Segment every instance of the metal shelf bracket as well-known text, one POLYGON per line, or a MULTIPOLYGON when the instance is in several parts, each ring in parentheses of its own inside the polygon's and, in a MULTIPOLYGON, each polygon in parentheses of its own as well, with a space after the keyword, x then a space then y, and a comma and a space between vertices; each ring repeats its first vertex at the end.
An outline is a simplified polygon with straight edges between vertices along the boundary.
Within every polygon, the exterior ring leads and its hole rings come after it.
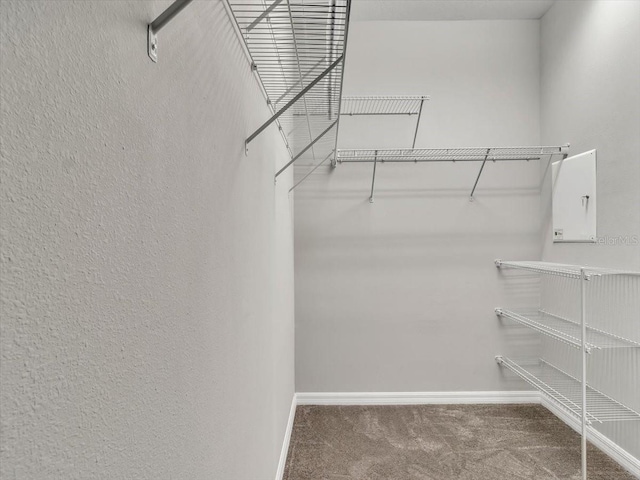
POLYGON ((470 196, 469 201, 471 202, 475 201, 473 196, 479 181, 481 175, 485 166, 487 159, 489 155, 490 149, 487 149, 487 152, 484 159, 482 163, 478 174, 472 190, 470 196))
POLYGON ((374 192, 375 180, 377 161, 377 150, 376 150, 374 158, 373 167, 373 175, 372 180, 371 193, 369 198, 369 202, 372 203, 374 202, 374 192))
POLYGON ((147 44, 148 48, 148 55, 155 64, 158 60, 158 40, 157 35, 160 29, 164 27, 170 21, 193 0, 177 0, 172 4, 160 15, 151 23, 148 26, 148 40, 147 44))

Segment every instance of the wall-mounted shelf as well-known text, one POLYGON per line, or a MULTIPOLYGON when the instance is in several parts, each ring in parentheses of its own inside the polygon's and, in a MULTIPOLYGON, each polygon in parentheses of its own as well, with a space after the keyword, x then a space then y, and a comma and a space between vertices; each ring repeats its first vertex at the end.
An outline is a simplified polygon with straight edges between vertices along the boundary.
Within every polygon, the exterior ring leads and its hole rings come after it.
POLYGON ((545 262, 527 261, 505 261, 498 259, 494 261, 498 268, 508 268, 517 269, 550 275, 560 276, 577 279, 581 279, 582 271, 587 279, 592 277, 614 275, 640 276, 640 272, 630 271, 618 269, 612 269, 596 267, 580 266, 545 262))
MULTIPOLYGON (((581 348, 581 327, 580 323, 540 310, 533 312, 523 314, 500 308, 495 309, 497 315, 507 318, 532 329, 577 348, 581 348)), ((599 350, 605 349, 626 348, 640 348, 640 343, 624 338, 587 326, 586 327, 587 338, 585 343, 588 354, 594 349, 599 350)))
POLYGON ((303 0, 281 0, 269 1, 247 0, 224 0, 231 15, 251 63, 251 67, 260 81, 272 113, 271 117, 246 138, 247 145, 273 123, 277 124, 290 150, 292 159, 276 173, 276 177, 302 157, 316 163, 336 151, 337 133, 339 122, 344 62, 351 0, 315 0, 311 3, 303 0))
MULTIPOLYGON (((506 357, 497 356, 496 361, 502 366, 507 368, 531 385, 543 393, 546 397, 572 414, 579 419, 582 418, 582 401, 581 382, 557 367, 541 359, 537 364, 531 365, 520 364, 506 357)), ((587 407, 586 417, 588 425, 594 422, 599 423, 621 421, 640 421, 640 414, 601 392, 587 385, 586 387, 587 407)))
POLYGON ((555 147, 482 147, 460 148, 378 149, 338 149, 338 163, 379 162, 452 162, 517 161, 529 161, 556 156, 566 155, 568 146, 559 146, 555 147))
POLYGON ((568 155, 569 144, 561 146, 536 146, 441 148, 371 149, 340 149, 337 153, 337 163, 374 163, 371 197, 369 202, 373 202, 373 193, 375 182, 376 163, 397 163, 410 162, 414 163, 433 162, 481 162, 481 166, 470 194, 470 200, 472 200, 480 178, 484 169, 486 162, 519 161, 534 161, 544 159, 551 159, 555 157, 564 158, 568 155))
POLYGON ((420 115, 424 102, 431 98, 428 96, 347 96, 342 98, 342 106, 341 115, 355 116, 368 115, 420 115))

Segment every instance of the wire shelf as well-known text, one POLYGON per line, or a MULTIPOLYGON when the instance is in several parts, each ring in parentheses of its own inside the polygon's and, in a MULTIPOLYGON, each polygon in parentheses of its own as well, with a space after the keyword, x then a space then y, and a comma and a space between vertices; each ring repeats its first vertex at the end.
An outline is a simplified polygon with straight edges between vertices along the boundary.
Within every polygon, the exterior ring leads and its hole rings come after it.
MULTIPOLYGON (((497 315, 505 317, 539 332, 577 348, 581 348, 581 325, 573 321, 550 313, 542 310, 524 314, 517 313, 506 309, 496 308, 497 315)), ((587 326, 586 348, 589 353, 593 349, 640 348, 640 343, 608 333, 598 329, 587 326)))
POLYGON ((279 127, 291 149, 292 158, 310 161, 315 164, 335 150, 342 88, 343 66, 347 34, 350 0, 226 0, 252 60, 252 66, 262 85, 273 112, 288 109, 278 117, 279 127), (317 79, 316 84, 303 93, 317 79))
POLYGON ((342 106, 341 115, 357 116, 358 115, 418 115, 425 100, 429 100, 430 96, 350 96, 342 98, 342 106))
POLYGON ((511 268, 551 275, 561 276, 571 278, 580 279, 582 269, 587 278, 595 276, 619 275, 640 276, 640 272, 615 269, 592 267, 583 267, 575 265, 563 264, 545 262, 523 261, 503 261, 498 259, 494 262, 498 268, 511 268))
POLYGON ((544 158, 550 158, 557 155, 566 156, 567 146, 529 146, 527 147, 478 147, 456 148, 436 148, 378 149, 348 149, 338 150, 337 158, 339 163, 358 162, 449 162, 492 161, 509 161, 520 160, 524 161, 537 160, 544 158))
MULTIPOLYGON (((542 359, 537 364, 524 366, 506 357, 499 356, 495 358, 500 365, 506 367, 528 383, 540 391, 549 399, 580 419, 582 415, 582 397, 581 384, 577 379, 542 359)), ((601 392, 587 385, 587 419, 588 423, 596 422, 600 423, 622 421, 640 421, 640 414, 601 392)))

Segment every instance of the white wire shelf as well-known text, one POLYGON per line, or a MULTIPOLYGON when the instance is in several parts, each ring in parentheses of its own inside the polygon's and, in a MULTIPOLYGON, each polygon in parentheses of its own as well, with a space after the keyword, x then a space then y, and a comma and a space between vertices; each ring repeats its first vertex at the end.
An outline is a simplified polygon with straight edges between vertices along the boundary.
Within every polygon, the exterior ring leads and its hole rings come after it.
MULTIPOLYGON (((581 325, 573 321, 550 313, 542 310, 534 312, 521 314, 508 310, 500 308, 496 308, 496 314, 512 320, 516 322, 548 336, 577 348, 581 348, 581 325)), ((592 349, 640 348, 640 344, 636 342, 587 326, 586 349, 590 353, 592 349)))
POLYGON ((342 98, 342 104, 341 115, 357 116, 360 115, 419 115, 423 106, 423 102, 431 98, 428 96, 347 96, 342 98))
POLYGON ((251 61, 251 65, 261 84, 273 113, 272 117, 247 138, 247 144, 272 123, 276 122, 290 149, 292 159, 285 169, 295 162, 317 164, 336 150, 337 136, 344 68, 344 57, 347 40, 350 0, 225 0, 234 19, 251 61))
POLYGON ((568 146, 518 146, 514 147, 477 147, 455 148, 417 148, 395 149, 342 149, 338 150, 337 158, 339 163, 360 162, 440 162, 507 161, 520 160, 524 161, 539 160, 543 158, 550 158, 557 155, 566 156, 568 146))
MULTIPOLYGON (((536 365, 521 365, 506 357, 497 356, 496 361, 502 366, 506 367, 528 383, 540 391, 549 399, 580 419, 582 415, 582 398, 581 383, 575 378, 551 364, 541 359, 536 365)), ((587 385, 587 423, 598 423, 622 421, 640 421, 640 414, 599 391, 587 385)))
POLYGON ((517 269, 539 273, 579 279, 581 278, 581 270, 584 269, 584 273, 587 278, 595 276, 620 275, 640 276, 640 272, 623 270, 573 265, 544 262, 526 261, 505 261, 498 259, 494 262, 498 268, 510 268, 517 269))

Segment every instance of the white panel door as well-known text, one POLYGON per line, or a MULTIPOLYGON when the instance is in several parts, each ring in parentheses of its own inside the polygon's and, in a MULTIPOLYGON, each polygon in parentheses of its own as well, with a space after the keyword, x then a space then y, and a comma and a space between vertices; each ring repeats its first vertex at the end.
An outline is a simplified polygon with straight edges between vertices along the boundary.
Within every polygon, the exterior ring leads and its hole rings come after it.
POLYGON ((553 242, 596 242, 596 149, 552 163, 553 242))

